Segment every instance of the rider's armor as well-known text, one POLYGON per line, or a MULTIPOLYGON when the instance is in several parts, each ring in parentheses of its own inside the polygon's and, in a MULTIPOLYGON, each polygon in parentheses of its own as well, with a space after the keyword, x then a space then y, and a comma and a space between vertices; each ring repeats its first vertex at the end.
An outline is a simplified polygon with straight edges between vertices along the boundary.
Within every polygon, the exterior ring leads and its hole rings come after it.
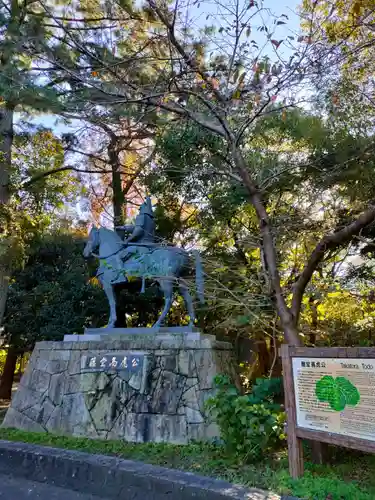
POLYGON ((145 245, 149 244, 153 244, 155 240, 155 224, 153 212, 150 198, 148 196, 145 202, 142 206, 139 215, 136 217, 134 230, 131 235, 128 239, 128 242, 132 241, 140 243, 145 243, 145 245))
POLYGON ((149 248, 155 245, 155 224, 151 201, 151 200, 148 196, 144 203, 140 208, 139 214, 136 217, 134 225, 119 226, 118 229, 124 229, 127 233, 131 233, 129 237, 125 241, 126 245, 127 245, 121 253, 120 258, 124 261, 128 260, 133 254, 139 254, 147 252, 149 248))

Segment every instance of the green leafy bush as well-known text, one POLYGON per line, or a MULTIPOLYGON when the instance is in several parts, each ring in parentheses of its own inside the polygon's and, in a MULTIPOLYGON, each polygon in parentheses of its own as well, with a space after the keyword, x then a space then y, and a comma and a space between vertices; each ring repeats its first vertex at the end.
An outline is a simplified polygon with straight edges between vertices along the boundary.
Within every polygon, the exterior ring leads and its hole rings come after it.
POLYGON ((283 401, 283 382, 281 377, 277 378, 260 378, 256 379, 252 387, 251 392, 248 396, 251 403, 256 404, 263 404, 269 409, 277 411, 281 411, 281 405, 275 402, 281 399, 283 401))
POLYGON ((214 380, 217 390, 215 397, 210 398, 206 404, 219 426, 224 443, 230 453, 234 454, 244 461, 251 461, 259 459, 269 450, 276 447, 285 439, 284 432, 285 415, 280 406, 274 402, 275 397, 281 393, 281 381, 277 379, 258 379, 254 385, 250 394, 241 395, 237 388, 233 385, 229 377, 225 375, 217 375, 214 380))

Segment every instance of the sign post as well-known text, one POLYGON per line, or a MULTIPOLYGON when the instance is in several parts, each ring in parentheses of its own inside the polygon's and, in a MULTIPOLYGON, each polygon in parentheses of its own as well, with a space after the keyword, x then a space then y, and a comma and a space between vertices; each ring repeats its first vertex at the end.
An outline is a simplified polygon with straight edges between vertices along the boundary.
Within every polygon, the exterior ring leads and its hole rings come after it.
POLYGON ((291 476, 298 479, 303 473, 302 438, 375 453, 375 348, 313 348, 282 345, 281 350, 284 378, 285 401, 287 416, 287 424, 289 467, 291 476))

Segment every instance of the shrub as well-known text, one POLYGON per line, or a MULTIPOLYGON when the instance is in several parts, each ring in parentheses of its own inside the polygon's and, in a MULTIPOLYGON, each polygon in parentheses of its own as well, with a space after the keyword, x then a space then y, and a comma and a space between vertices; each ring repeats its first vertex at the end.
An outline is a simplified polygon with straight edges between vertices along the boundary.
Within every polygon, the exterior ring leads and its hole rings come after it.
POLYGON ((227 375, 217 375, 214 380, 217 391, 216 395, 207 401, 207 407, 214 417, 220 428, 222 439, 229 452, 234 454, 244 461, 259 460, 269 450, 276 447, 285 439, 284 432, 285 415, 280 406, 274 402, 275 397, 281 393, 281 379, 258 379, 253 386, 251 393, 242 396, 227 375))

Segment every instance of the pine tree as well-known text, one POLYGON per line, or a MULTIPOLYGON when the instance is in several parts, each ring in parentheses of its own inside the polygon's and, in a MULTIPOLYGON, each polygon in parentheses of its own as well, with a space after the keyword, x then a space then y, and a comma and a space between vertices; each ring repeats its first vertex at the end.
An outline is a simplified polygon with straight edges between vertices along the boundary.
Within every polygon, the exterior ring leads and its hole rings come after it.
POLYGON ((14 200, 12 196, 14 189, 11 179, 12 163, 12 150, 14 134, 14 114, 19 111, 34 109, 40 111, 44 111, 48 109, 58 109, 58 101, 56 92, 45 85, 41 78, 40 63, 36 61, 33 55, 40 47, 44 38, 49 35, 42 23, 32 1, 21 2, 17 0, 11 0, 9 8, 3 3, 0 8, 0 26, 2 30, 2 36, 0 44, 0 59, 1 63, 0 82, 0 228, 0 326, 5 308, 8 285, 12 270, 12 266, 14 258, 12 244, 13 230, 12 217, 14 200))

